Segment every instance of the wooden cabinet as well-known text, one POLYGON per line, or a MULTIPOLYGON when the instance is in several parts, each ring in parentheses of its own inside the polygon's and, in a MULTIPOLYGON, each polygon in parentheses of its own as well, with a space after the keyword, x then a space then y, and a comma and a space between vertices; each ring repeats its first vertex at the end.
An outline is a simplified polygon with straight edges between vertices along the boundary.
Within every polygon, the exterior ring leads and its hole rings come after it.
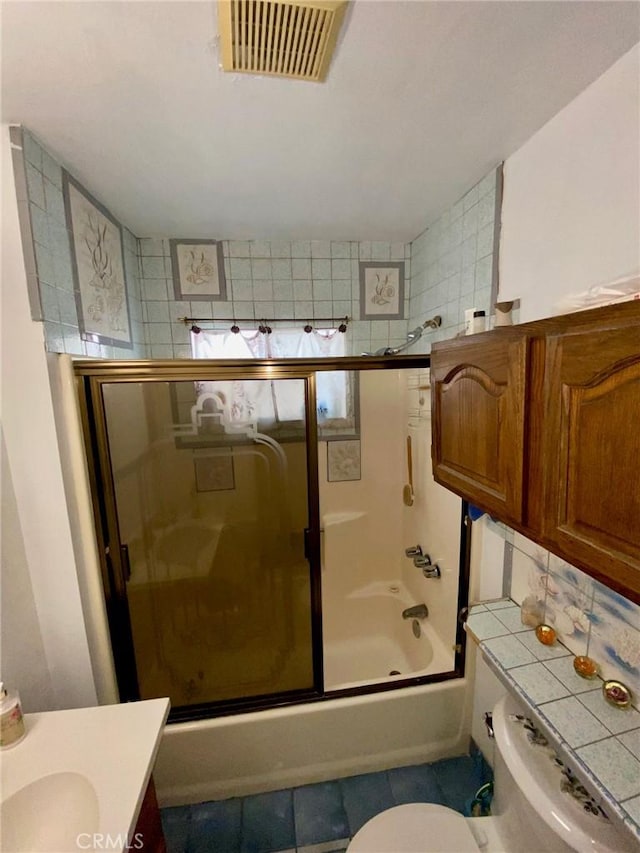
POLYGON ((633 599, 640 602, 640 303, 630 302, 435 344, 432 351, 433 467, 436 480, 555 553, 633 599))
POLYGON ((516 332, 492 336, 477 336, 455 340, 432 356, 431 380, 434 397, 433 416, 433 467, 436 480, 455 491, 462 493, 471 501, 512 522, 522 522, 524 505, 524 446, 526 407, 525 386, 528 362, 528 341, 527 336, 516 332), (507 446, 514 452, 504 453, 507 446))
POLYGON ((544 535, 555 547, 574 554, 582 564, 592 564, 603 575, 611 574, 629 588, 640 584, 640 327, 631 327, 550 335, 547 340, 545 380, 545 488, 544 535))

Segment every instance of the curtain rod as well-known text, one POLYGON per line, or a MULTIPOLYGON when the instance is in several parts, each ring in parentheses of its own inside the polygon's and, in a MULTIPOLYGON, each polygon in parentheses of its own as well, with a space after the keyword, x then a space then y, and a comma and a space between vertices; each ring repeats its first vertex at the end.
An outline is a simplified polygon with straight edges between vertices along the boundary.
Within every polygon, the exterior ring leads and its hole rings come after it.
MULTIPOLYGON (((234 317, 231 321, 230 331, 235 334, 241 332, 238 322, 258 324, 257 328, 260 333, 269 334, 273 331, 268 322, 288 322, 291 318, 251 318, 238 318, 234 317)), ((186 326, 190 326, 190 330, 195 334, 199 334, 202 330, 197 322, 222 323, 226 324, 230 322, 229 318, 213 319, 215 318, 195 318, 186 316, 177 318, 177 322, 183 322, 186 326)), ((314 322, 329 322, 335 325, 339 320, 338 331, 345 334, 351 317, 347 316, 337 318, 333 317, 315 318, 314 322)), ((310 333, 314 330, 308 319, 303 327, 303 332, 310 333)))
MULTIPOLYGON (((268 318, 256 317, 251 317, 213 318, 207 318, 189 317, 186 316, 177 318, 177 322, 181 322, 187 325, 191 323, 202 322, 212 322, 225 323, 230 321, 235 322, 252 322, 252 323, 265 321, 274 322, 297 322, 291 318, 284 318, 272 317, 268 318)), ((347 315, 342 317, 329 317, 313 318, 315 322, 335 322, 340 321, 341 323, 348 324, 352 318, 347 315)))

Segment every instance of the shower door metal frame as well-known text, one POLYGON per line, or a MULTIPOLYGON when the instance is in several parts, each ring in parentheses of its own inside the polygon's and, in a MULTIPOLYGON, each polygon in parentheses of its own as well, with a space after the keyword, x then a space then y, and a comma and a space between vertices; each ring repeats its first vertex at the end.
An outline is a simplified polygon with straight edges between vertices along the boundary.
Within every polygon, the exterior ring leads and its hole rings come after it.
MULTIPOLYGON (((113 382, 191 381, 241 379, 305 379, 305 395, 309 521, 311 529, 309 539, 312 610, 312 642, 314 689, 190 706, 171 710, 169 721, 192 720, 262 709, 393 690, 465 677, 466 635, 461 619, 457 622, 453 669, 447 672, 333 690, 323 690, 323 667, 318 452, 315 373, 327 371, 393 370, 430 367, 429 355, 386 356, 267 360, 214 360, 194 359, 101 361, 85 359, 74 361, 87 454, 97 539, 112 647, 121 701, 139 698, 132 636, 127 603, 123 561, 118 533, 114 486, 110 474, 102 384, 113 382)), ((461 501, 458 613, 467 605, 469 592, 471 537, 472 524, 466 501, 461 501)))
POLYGON ((224 713, 232 713, 257 707, 269 707, 320 698, 323 692, 323 673, 318 462, 315 370, 293 365, 289 362, 279 365, 269 362, 201 360, 101 362, 83 360, 74 362, 85 441, 90 450, 89 471, 104 593, 120 701, 140 700, 133 639, 127 595, 128 556, 126 546, 121 540, 117 513, 116 494, 111 468, 105 406, 102 389, 107 384, 207 381, 258 379, 269 380, 287 379, 305 381, 305 423, 308 523, 305 555, 309 563, 311 608, 311 640, 313 687, 234 700, 226 700, 171 708, 170 719, 174 721, 206 717, 224 713))

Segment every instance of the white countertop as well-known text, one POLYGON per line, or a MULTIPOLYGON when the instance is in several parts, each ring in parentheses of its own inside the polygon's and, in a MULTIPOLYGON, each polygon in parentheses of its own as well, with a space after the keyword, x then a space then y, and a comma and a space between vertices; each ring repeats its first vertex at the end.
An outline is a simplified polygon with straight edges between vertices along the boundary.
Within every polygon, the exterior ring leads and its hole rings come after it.
POLYGON ((133 833, 153 767, 170 706, 169 699, 164 698, 122 704, 39 713, 25 715, 27 735, 18 745, 1 752, 1 797, 3 802, 25 786, 41 778, 58 773, 74 773, 84 775, 95 790, 99 807, 98 832, 119 838, 119 845, 109 849, 121 850, 126 848, 126 841, 133 833))

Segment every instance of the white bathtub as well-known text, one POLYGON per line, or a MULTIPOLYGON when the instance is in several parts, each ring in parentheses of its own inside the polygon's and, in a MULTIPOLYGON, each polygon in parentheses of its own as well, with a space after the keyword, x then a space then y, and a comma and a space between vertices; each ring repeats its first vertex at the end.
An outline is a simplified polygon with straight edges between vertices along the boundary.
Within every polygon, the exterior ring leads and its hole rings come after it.
POLYGON ((161 806, 188 804, 280 789, 394 767, 423 763, 466 753, 469 747, 471 690, 465 678, 354 697, 348 697, 201 721, 168 725, 163 736, 154 776, 161 806))
POLYGON ((415 600, 405 586, 398 581, 375 582, 351 592, 335 601, 330 597, 323 601, 324 682, 326 691, 385 681, 452 671, 454 667, 454 650, 446 647, 431 626, 428 618, 419 620, 421 637, 415 638, 411 619, 403 620, 402 611, 421 602, 415 600), (398 674, 390 675, 395 670, 398 674))

